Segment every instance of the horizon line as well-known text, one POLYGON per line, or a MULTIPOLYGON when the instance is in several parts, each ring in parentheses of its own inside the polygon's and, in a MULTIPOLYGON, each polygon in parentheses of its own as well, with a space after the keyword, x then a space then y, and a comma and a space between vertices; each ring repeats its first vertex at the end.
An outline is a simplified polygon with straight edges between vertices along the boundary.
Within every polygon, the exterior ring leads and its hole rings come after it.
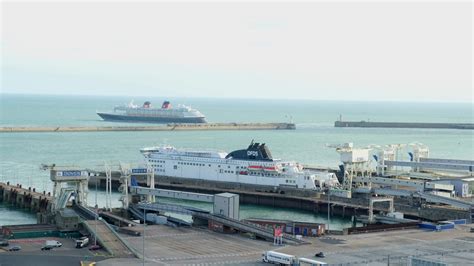
POLYGON ((53 93, 42 93, 20 92, 6 92, 0 91, 0 95, 18 95, 41 96, 75 96, 98 97, 137 97, 144 98, 148 97, 153 98, 157 97, 168 98, 175 98, 204 99, 213 99, 246 100, 276 100, 299 101, 322 101, 351 102, 388 102, 411 103, 438 103, 447 104, 451 103, 470 104, 474 105, 474 100, 460 101, 451 101, 429 100, 422 100, 418 99, 414 100, 396 99, 391 100, 385 99, 369 99, 365 100, 359 99, 319 99, 297 98, 275 98, 253 97, 254 98, 246 97, 206 96, 177 96, 143 95, 139 95, 117 94, 113 95, 107 94, 87 94, 73 93, 69 94, 53 93))

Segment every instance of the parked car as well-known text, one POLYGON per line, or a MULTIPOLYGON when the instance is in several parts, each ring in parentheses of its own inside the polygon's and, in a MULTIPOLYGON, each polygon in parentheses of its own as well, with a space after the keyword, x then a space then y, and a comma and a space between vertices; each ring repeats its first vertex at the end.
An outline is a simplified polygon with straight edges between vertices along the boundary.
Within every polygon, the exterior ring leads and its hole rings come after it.
POLYGON ((9 244, 8 240, 4 239, 0 239, 0 246, 8 246, 9 244))
POLYGON ((325 256, 323 252, 318 252, 320 253, 316 253, 315 256, 316 257, 324 258, 325 256))
POLYGON ((50 245, 46 245, 42 247, 41 250, 51 250, 55 247, 50 245))
POLYGON ((21 250, 21 246, 13 246, 8 249, 10 251, 20 251, 21 250))
POLYGON ((101 249, 101 246, 99 245, 93 245, 89 247, 89 250, 93 251, 96 250, 101 249))

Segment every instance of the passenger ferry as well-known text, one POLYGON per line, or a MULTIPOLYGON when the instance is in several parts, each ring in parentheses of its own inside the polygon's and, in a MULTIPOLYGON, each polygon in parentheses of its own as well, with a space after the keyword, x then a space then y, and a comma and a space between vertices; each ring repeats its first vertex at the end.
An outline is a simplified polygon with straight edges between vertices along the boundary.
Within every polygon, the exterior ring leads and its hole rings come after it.
POLYGON ((146 101, 142 106, 134 105, 132 101, 129 105, 116 106, 112 112, 97 112, 98 115, 105 120, 109 121, 132 122, 161 123, 206 123, 205 116, 197 110, 185 105, 179 105, 176 107, 172 107, 170 101, 164 101, 160 108, 153 107, 149 101, 146 101))
POLYGON ((246 149, 236 150, 229 153, 214 151, 208 151, 177 149, 171 146, 164 146, 144 148, 140 150, 147 162, 154 170, 155 174, 163 176, 207 180, 221 182, 230 182, 277 187, 289 187, 305 189, 321 189, 325 186, 330 186, 335 185, 338 181, 334 173, 322 172, 311 172, 304 170, 302 165, 296 162, 282 160, 273 158, 267 146, 263 143, 256 143, 252 142, 246 149))

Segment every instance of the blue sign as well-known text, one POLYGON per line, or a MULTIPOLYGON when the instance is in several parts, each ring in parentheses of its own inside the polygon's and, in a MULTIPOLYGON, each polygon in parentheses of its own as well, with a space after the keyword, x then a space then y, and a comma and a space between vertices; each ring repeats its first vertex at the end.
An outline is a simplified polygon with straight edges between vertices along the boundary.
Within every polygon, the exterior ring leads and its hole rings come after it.
POLYGON ((132 174, 145 174, 147 173, 147 169, 143 168, 134 168, 136 169, 132 169, 132 174))
POLYGON ((81 176, 81 171, 64 171, 60 172, 62 176, 66 177, 81 176))

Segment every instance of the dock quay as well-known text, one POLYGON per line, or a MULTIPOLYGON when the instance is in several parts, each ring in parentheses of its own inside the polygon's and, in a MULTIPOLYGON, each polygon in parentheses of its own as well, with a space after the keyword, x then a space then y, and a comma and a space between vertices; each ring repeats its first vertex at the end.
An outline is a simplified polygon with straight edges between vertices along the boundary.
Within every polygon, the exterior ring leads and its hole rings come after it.
POLYGON ((170 124, 159 126, 67 126, 35 127, 0 127, 0 133, 12 133, 33 132, 37 133, 46 132, 110 132, 114 131, 121 132, 146 131, 196 131, 219 130, 293 130, 297 128, 294 123, 207 123, 203 124, 170 124))
POLYGON ((45 191, 40 192, 33 188, 23 188, 21 184, 12 185, 9 182, 5 183, 0 182, 0 202, 8 203, 23 209, 27 209, 35 213, 40 212, 45 212, 51 210, 52 204, 52 197, 50 193, 45 191))
MULTIPOLYGON (((327 196, 318 191, 313 191, 298 189, 286 188, 285 190, 275 191, 269 187, 212 181, 170 177, 160 177, 155 178, 155 187, 165 189, 198 193, 216 194, 218 193, 227 192, 239 194, 241 204, 265 205, 263 206, 290 208, 298 209, 318 213, 327 213, 328 200, 327 196)), ((421 204, 420 199, 415 198, 395 197, 394 205, 396 210, 402 212, 408 217, 416 219, 419 218, 432 221, 436 221, 448 219, 470 219, 470 211, 447 206, 433 205, 427 205, 421 204)), ((349 198, 339 197, 331 195, 329 202, 331 213, 344 217, 349 217, 359 215, 367 215, 369 210, 368 199, 364 196, 349 198)), ((100 188, 105 188, 106 176, 98 175, 100 176, 91 176, 89 182, 89 187, 94 187, 97 181, 100 188)), ((389 205, 383 202, 374 206, 374 211, 381 212, 387 212, 389 205)), ((112 188, 118 188, 120 184, 118 177, 112 176, 112 188)), ((146 186, 145 180, 137 179, 139 185, 146 186)))
MULTIPOLYGON (((104 173, 78 169, 63 169, 53 168, 51 172, 51 179, 56 186, 50 197, 51 206, 47 211, 57 219, 48 221, 49 226, 39 225, 38 229, 49 230, 53 228, 61 232, 75 232, 95 238, 103 249, 93 260, 110 260, 107 265, 112 265, 117 261, 125 261, 131 265, 138 264, 143 258, 146 263, 177 265, 203 263, 213 263, 217 265, 226 263, 254 265, 260 261, 262 252, 275 249, 275 245, 288 244, 278 247, 278 252, 309 258, 314 256, 315 247, 326 254, 324 261, 332 264, 351 263, 387 263, 387 253, 393 263, 395 258, 402 263, 415 256, 421 259, 442 255, 457 265, 463 265, 472 259, 472 224, 453 225, 449 232, 433 232, 419 229, 419 217, 428 220, 465 219, 469 211, 453 207, 426 203, 419 204, 418 199, 410 197, 383 197, 354 193, 351 199, 327 194, 322 191, 291 188, 279 189, 261 186, 161 176, 147 173, 142 173, 131 178, 132 171, 124 170, 121 176, 113 175, 110 168, 104 173), (284 236, 280 243, 274 237, 275 232, 269 227, 239 219, 238 212, 231 211, 230 206, 238 206, 239 202, 261 205, 290 208, 326 213, 329 205, 331 215, 364 216, 371 208, 380 213, 393 209, 406 214, 405 218, 417 220, 405 223, 391 224, 376 224, 355 228, 346 228, 342 231, 330 230, 328 235, 312 237, 308 234, 294 235, 290 233, 284 236), (109 207, 95 209, 87 205, 87 185, 94 187, 96 183, 107 187, 106 193, 111 193, 110 186, 117 188, 121 194, 122 208, 116 210, 109 207), (214 204, 212 212, 183 205, 149 201, 151 195, 171 198, 192 200, 214 204), (187 214, 193 217, 193 225, 167 226, 157 220, 151 221, 149 217, 165 218, 167 212, 187 214), (130 219, 147 220, 146 226, 130 219), (353 234, 371 233, 361 238, 353 234), (229 207, 226 212, 215 206, 229 207), (74 222, 78 227, 67 227, 74 222), (413 239, 424 239, 412 244, 413 239), (262 238, 267 241, 255 241, 262 238), (389 242, 382 239, 391 238, 389 242), (416 248, 423 250, 417 253, 416 248), (372 205, 377 200, 377 205, 372 205)), ((24 254, 35 254, 51 236, 45 237, 30 236, 29 239, 9 239, 13 243, 21 243, 24 254)), ((59 237, 71 260, 78 260, 94 254, 87 249, 74 249, 74 239, 59 237)), ((37 192, 32 188, 27 189, 2 183, 2 199, 14 199, 10 192, 37 192)), ((2 260, 19 264, 19 260, 26 260, 27 256, 11 257, 3 255, 2 260)))
POLYGON ((474 123, 437 123, 415 122, 381 122, 359 121, 344 121, 338 120, 340 121, 335 121, 334 126, 337 127, 349 127, 372 128, 422 128, 429 129, 427 128, 438 129, 461 129, 474 130, 474 123))

